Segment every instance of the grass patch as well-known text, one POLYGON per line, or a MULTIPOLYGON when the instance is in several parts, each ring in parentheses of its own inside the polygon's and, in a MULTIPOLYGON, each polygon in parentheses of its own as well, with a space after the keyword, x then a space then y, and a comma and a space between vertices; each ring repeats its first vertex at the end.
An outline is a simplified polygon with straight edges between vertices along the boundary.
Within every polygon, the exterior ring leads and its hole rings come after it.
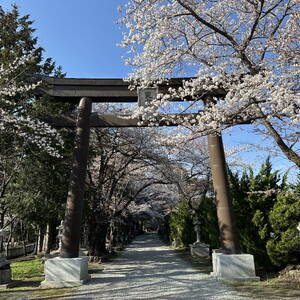
POLYGON ((41 259, 35 259, 31 260, 18 262, 15 262, 11 264, 12 277, 13 280, 29 280, 27 279, 34 280, 38 280, 42 281, 44 277, 43 270, 44 272, 44 264, 43 264, 41 259))
POLYGON ((254 300, 269 300, 300 299, 300 285, 290 284, 283 282, 278 282, 276 278, 257 282, 244 282, 238 283, 226 282, 226 284, 231 286, 235 288, 241 295, 249 297, 254 300))
POLYGON ((14 288, 4 289, 0 289, 0 300, 5 299, 13 300, 36 299, 44 300, 49 299, 54 299, 58 300, 62 299, 77 288, 64 288, 54 289, 44 288, 40 287, 40 282, 44 280, 44 264, 40 258, 28 257, 23 257, 23 259, 19 259, 15 260, 11 263, 12 279, 17 280, 16 284, 14 288))
POLYGON ((2 300, 7 299, 5 300, 30 299, 48 300, 52 299, 61 300, 75 289, 73 288, 67 288, 51 289, 41 288, 37 287, 37 288, 26 286, 28 287, 20 287, 11 289, 1 290, 0 291, 0 299, 2 300))

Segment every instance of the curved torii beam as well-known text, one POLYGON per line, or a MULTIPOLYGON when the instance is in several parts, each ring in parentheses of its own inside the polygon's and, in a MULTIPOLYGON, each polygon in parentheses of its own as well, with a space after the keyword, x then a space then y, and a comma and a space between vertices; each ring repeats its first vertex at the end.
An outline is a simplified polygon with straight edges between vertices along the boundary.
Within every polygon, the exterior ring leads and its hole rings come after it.
MULTIPOLYGON (((68 258, 78 257, 81 232, 81 223, 88 152, 90 127, 139 127, 138 123, 139 119, 126 119, 111 115, 105 115, 91 114, 92 102, 109 103, 123 103, 138 102, 137 90, 129 90, 130 83, 121 79, 115 79, 59 78, 40 76, 34 76, 35 81, 43 81, 42 87, 37 90, 38 93, 49 95, 58 101, 67 102, 79 103, 78 109, 79 113, 76 121, 71 117, 65 117, 53 118, 49 121, 56 127, 76 127, 76 133, 73 162, 69 190, 67 200, 63 233, 62 238, 61 257, 68 258)), ((232 197, 230 192, 225 160, 223 144, 221 135, 208 135, 208 142, 214 190, 216 195, 217 213, 220 232, 220 239, 222 243, 222 249, 224 253, 240 253, 240 249, 234 217, 232 205, 232 197)), ((168 84, 162 85, 158 87, 161 92, 165 91, 170 87, 181 87, 183 80, 187 80, 190 78, 175 78, 168 81, 168 84)), ((220 88, 210 92, 210 96, 216 96, 223 97, 227 93, 220 88)), ((162 120, 159 126, 177 126, 176 121, 167 123, 162 120)), ((175 99, 172 101, 181 101, 184 99, 175 99)))

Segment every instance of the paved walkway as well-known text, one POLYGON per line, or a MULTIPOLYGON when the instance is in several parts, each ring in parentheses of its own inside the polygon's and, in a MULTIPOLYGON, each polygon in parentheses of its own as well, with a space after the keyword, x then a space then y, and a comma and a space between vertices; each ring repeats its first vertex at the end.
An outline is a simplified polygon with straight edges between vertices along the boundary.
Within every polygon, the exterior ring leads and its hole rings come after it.
POLYGON ((244 300, 250 298, 240 296, 231 288, 222 284, 211 278, 206 273, 201 273, 192 267, 190 263, 178 257, 172 249, 166 246, 161 242, 156 234, 146 234, 139 237, 118 257, 111 262, 105 264, 103 272, 92 274, 92 278, 89 283, 81 287, 72 295, 65 298, 66 300, 73 299, 81 300, 85 299, 120 300, 132 300, 153 299, 162 300, 169 299, 178 300, 182 299, 189 300, 213 300, 244 300))

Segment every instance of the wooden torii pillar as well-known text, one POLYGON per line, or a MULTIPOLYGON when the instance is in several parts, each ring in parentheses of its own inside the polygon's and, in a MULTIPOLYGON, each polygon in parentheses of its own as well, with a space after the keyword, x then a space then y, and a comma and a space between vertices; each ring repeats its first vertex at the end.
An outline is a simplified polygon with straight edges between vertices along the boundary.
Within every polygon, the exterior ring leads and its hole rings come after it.
MULTIPOLYGON (((49 95, 60 101, 70 102, 74 101, 79 104, 79 111, 77 123, 70 117, 63 117, 50 120, 57 127, 76 127, 76 136, 73 163, 70 183, 67 201, 62 242, 62 247, 61 256, 65 258, 71 258, 78 257, 81 232, 81 219, 83 206, 84 190, 87 164, 90 127, 139 127, 139 119, 133 119, 127 120, 111 115, 99 116, 91 113, 91 102, 114 102, 118 103, 131 102, 137 102, 137 92, 128 89, 129 84, 121 79, 83 79, 40 77, 48 86, 40 91, 49 95)), ((209 135, 208 140, 209 150, 213 181, 216 198, 218 220, 220 232, 220 239, 222 244, 223 252, 233 254, 240 252, 239 240, 234 220, 234 215, 232 205, 232 199, 229 187, 227 174, 223 144, 221 135, 209 135)), ((160 90, 168 89, 170 86, 177 87, 181 86, 183 78, 171 79, 170 85, 166 86, 159 86, 160 90)), ((176 122, 167 122, 161 121, 159 126, 177 126, 176 122)), ((214 91, 217 93, 222 93, 222 91, 214 91)))
POLYGON ((84 198, 85 182, 87 167, 88 154, 90 129, 89 124, 90 120, 91 108, 92 103, 90 98, 84 97, 80 100, 78 108, 78 115, 75 138, 75 144, 74 149, 72 170, 71 174, 66 206, 61 248, 60 256, 64 258, 71 258, 78 257, 81 233, 81 224, 84 198))

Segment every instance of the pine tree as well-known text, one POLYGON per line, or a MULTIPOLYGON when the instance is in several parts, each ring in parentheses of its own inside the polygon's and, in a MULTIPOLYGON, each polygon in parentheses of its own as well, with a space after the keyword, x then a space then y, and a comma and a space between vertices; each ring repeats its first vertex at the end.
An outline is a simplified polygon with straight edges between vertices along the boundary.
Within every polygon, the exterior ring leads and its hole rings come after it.
POLYGON ((43 48, 38 46, 37 47, 38 38, 33 36, 35 30, 32 26, 34 22, 30 20, 29 14, 21 17, 18 9, 16 5, 12 5, 11 11, 5 11, 0 5, 0 64, 9 65, 12 61, 25 55, 32 54, 32 59, 26 63, 23 76, 25 73, 35 73, 47 75, 51 74, 55 69, 55 64, 51 58, 43 59, 43 48))

